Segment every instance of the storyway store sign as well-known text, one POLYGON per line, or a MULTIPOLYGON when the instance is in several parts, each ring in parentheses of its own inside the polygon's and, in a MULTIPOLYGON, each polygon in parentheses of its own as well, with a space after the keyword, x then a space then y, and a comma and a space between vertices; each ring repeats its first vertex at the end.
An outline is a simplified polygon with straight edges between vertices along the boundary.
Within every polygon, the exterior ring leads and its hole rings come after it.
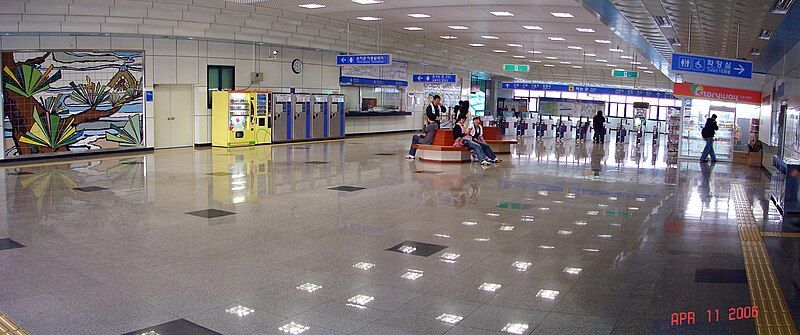
POLYGON ((699 99, 724 101, 751 104, 761 104, 761 91, 755 91, 727 88, 704 85, 700 85, 689 83, 674 83, 674 96, 699 99))

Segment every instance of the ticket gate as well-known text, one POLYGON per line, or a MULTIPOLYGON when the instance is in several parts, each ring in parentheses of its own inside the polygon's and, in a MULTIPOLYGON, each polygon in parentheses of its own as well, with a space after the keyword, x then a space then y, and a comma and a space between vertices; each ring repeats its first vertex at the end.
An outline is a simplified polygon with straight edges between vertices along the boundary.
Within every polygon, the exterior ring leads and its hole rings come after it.
POLYGON ((333 138, 343 138, 345 135, 345 99, 344 95, 338 94, 329 94, 329 113, 328 113, 330 122, 328 124, 329 129, 326 133, 326 137, 333 138))
POLYGON ((292 94, 292 115, 293 113, 292 122, 292 133, 290 140, 306 140, 311 138, 311 94, 292 94))
POLYGON ((311 138, 316 139, 320 139, 329 137, 328 130, 330 121, 328 116, 329 110, 329 100, 328 95, 322 94, 314 94, 312 96, 311 125, 311 138))
POLYGON ((288 93, 273 93, 272 96, 272 123, 273 127, 272 132, 272 142, 285 142, 293 139, 293 112, 292 95, 288 93))

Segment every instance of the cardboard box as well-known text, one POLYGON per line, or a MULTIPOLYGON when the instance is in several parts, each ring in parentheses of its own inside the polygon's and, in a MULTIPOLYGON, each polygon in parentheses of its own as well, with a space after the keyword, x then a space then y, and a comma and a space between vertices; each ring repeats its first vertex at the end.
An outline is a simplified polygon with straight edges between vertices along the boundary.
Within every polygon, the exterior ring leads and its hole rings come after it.
POLYGON ((749 164, 749 153, 747 152, 734 152, 733 155, 733 163, 736 164, 749 164))

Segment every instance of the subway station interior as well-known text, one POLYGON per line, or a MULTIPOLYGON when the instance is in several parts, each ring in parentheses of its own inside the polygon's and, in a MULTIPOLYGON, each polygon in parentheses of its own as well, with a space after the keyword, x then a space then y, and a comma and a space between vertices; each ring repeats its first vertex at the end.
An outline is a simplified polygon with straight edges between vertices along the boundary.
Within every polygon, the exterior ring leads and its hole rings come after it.
POLYGON ((440 334, 797 334, 800 321, 800 27, 800 6, 785 0, 0 0, 0 117, 3 129, 0 159, 0 335, 79 335, 348 334, 371 335, 440 334))

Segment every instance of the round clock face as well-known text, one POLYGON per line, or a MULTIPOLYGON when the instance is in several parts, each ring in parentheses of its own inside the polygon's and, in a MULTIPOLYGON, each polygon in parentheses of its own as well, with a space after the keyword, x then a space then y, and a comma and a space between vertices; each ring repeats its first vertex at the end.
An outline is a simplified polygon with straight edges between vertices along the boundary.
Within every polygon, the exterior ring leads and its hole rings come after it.
POLYGON ((293 72, 296 74, 300 74, 302 71, 303 67, 303 63, 298 59, 294 59, 291 65, 292 67, 293 72))

